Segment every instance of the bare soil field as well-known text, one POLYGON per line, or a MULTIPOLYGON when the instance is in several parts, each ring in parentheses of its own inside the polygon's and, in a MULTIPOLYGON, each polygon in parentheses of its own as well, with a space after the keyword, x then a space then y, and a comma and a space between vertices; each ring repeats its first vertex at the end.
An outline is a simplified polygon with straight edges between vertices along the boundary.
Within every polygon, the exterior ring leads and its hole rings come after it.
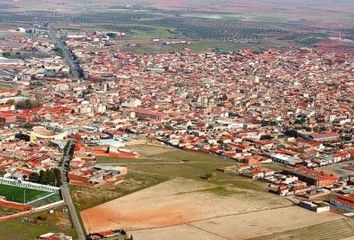
MULTIPOLYGON (((222 217, 218 217, 200 221, 169 227, 132 231, 135 240, 153 240, 157 239, 172 240, 192 240, 196 239, 211 240, 220 240, 224 239, 233 240, 238 240, 247 239, 268 234, 281 232, 336 220, 342 217, 333 213, 323 213, 319 214, 294 206, 289 206, 267 210, 262 210, 250 213, 238 214, 222 217)), ((271 239, 280 239, 272 235, 271 239)), ((293 238, 297 240, 302 238, 293 238)), ((289 238, 281 238, 285 240, 289 238)), ((263 239, 261 236, 259 239, 263 239)))
POLYGON ((258 237, 251 240, 272 240, 276 239, 281 240, 292 239, 297 240, 295 239, 308 240, 354 240, 354 220, 347 218, 343 218, 338 220, 317 224, 311 226, 283 232, 264 236, 258 237))
POLYGON ((87 232, 95 232, 108 230, 122 227, 128 230, 136 230, 165 227, 175 225, 188 223, 238 214, 277 208, 282 208, 290 206, 290 202, 280 197, 263 192, 234 188, 224 188, 211 183, 185 179, 181 178, 177 178, 126 196, 80 212, 87 232))

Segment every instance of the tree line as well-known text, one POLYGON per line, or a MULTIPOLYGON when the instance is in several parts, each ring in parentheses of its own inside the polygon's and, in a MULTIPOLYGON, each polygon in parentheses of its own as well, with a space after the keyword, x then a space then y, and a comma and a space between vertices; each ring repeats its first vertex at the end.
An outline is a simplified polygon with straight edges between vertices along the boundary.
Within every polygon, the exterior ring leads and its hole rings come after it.
POLYGON ((38 174, 37 172, 33 172, 29 177, 29 181, 35 183, 37 183, 45 185, 49 185, 59 187, 62 185, 62 179, 60 170, 57 168, 52 168, 54 169, 49 169, 45 171, 43 170, 41 170, 38 174))

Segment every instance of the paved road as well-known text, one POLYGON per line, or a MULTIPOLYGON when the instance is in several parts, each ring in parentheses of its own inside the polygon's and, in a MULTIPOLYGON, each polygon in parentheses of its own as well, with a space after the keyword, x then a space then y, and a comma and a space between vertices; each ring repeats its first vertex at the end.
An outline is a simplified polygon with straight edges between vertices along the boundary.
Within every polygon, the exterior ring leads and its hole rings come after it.
POLYGON ((61 191, 63 199, 65 202, 68 208, 71 219, 73 225, 76 230, 78 237, 79 240, 84 240, 86 239, 84 230, 81 224, 81 222, 70 194, 69 186, 67 176, 67 174, 69 170, 69 164, 72 159, 74 149, 74 145, 73 141, 69 141, 67 146, 64 150, 63 161, 61 169, 62 177, 62 182, 61 191))
POLYGON ((56 46, 57 48, 61 49, 62 52, 64 57, 70 68, 70 70, 71 74, 74 79, 78 79, 83 78, 82 71, 80 65, 77 60, 75 60, 73 55, 69 48, 65 42, 61 37, 59 33, 53 26, 49 24, 48 27, 48 33, 50 37, 56 46))

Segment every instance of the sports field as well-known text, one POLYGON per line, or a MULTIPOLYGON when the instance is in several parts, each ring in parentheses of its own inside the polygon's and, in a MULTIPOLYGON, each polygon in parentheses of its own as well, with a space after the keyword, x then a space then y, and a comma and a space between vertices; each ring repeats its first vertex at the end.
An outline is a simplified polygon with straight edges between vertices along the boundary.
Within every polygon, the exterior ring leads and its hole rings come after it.
POLYGON ((43 191, 30 189, 25 189, 20 187, 1 184, 0 185, 0 196, 5 196, 6 200, 20 203, 23 203, 25 197, 25 202, 27 203, 50 194, 50 192, 43 191))

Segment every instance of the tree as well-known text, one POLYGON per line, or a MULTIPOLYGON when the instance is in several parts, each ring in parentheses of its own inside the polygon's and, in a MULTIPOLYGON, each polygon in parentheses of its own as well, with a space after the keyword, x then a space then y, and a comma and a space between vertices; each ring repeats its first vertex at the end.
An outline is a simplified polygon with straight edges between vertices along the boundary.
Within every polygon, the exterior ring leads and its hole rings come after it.
POLYGON ((34 172, 29 176, 29 181, 31 182, 38 183, 40 179, 40 177, 38 173, 34 172))
POLYGON ((273 137, 267 134, 268 135, 262 135, 260 138, 260 140, 271 140, 273 137))
POLYGON ((55 184, 55 175, 53 170, 52 172, 51 168, 49 171, 48 169, 45 173, 45 179, 47 184, 50 185, 54 186, 55 184))
POLYGON ((285 136, 286 135, 290 137, 298 137, 298 135, 297 131, 293 130, 288 130, 285 132, 285 136))
POLYGON ((118 36, 114 33, 107 33, 106 35, 110 38, 115 38, 118 36))
POLYGON ((41 184, 55 186, 59 187, 62 185, 61 174, 60 170, 57 168, 53 168, 55 169, 49 169, 45 171, 41 170, 39 173, 32 173, 29 177, 29 181, 36 183, 40 183, 41 184))
POLYGON ((25 100, 17 102, 15 106, 17 110, 18 109, 31 109, 39 106, 39 102, 38 101, 34 101, 29 99, 25 99, 25 100))
POLYGON ((59 187, 62 185, 62 180, 61 171, 57 168, 53 169, 53 171, 55 176, 56 182, 56 186, 59 187))
POLYGON ((44 171, 42 169, 39 173, 39 183, 42 184, 47 184, 46 177, 46 175, 44 171))
POLYGON ((6 58, 10 58, 11 57, 11 53, 9 52, 4 52, 3 51, 2 56, 6 58))
POLYGON ((15 105, 16 103, 17 102, 13 99, 9 99, 6 103, 11 105, 15 105))

